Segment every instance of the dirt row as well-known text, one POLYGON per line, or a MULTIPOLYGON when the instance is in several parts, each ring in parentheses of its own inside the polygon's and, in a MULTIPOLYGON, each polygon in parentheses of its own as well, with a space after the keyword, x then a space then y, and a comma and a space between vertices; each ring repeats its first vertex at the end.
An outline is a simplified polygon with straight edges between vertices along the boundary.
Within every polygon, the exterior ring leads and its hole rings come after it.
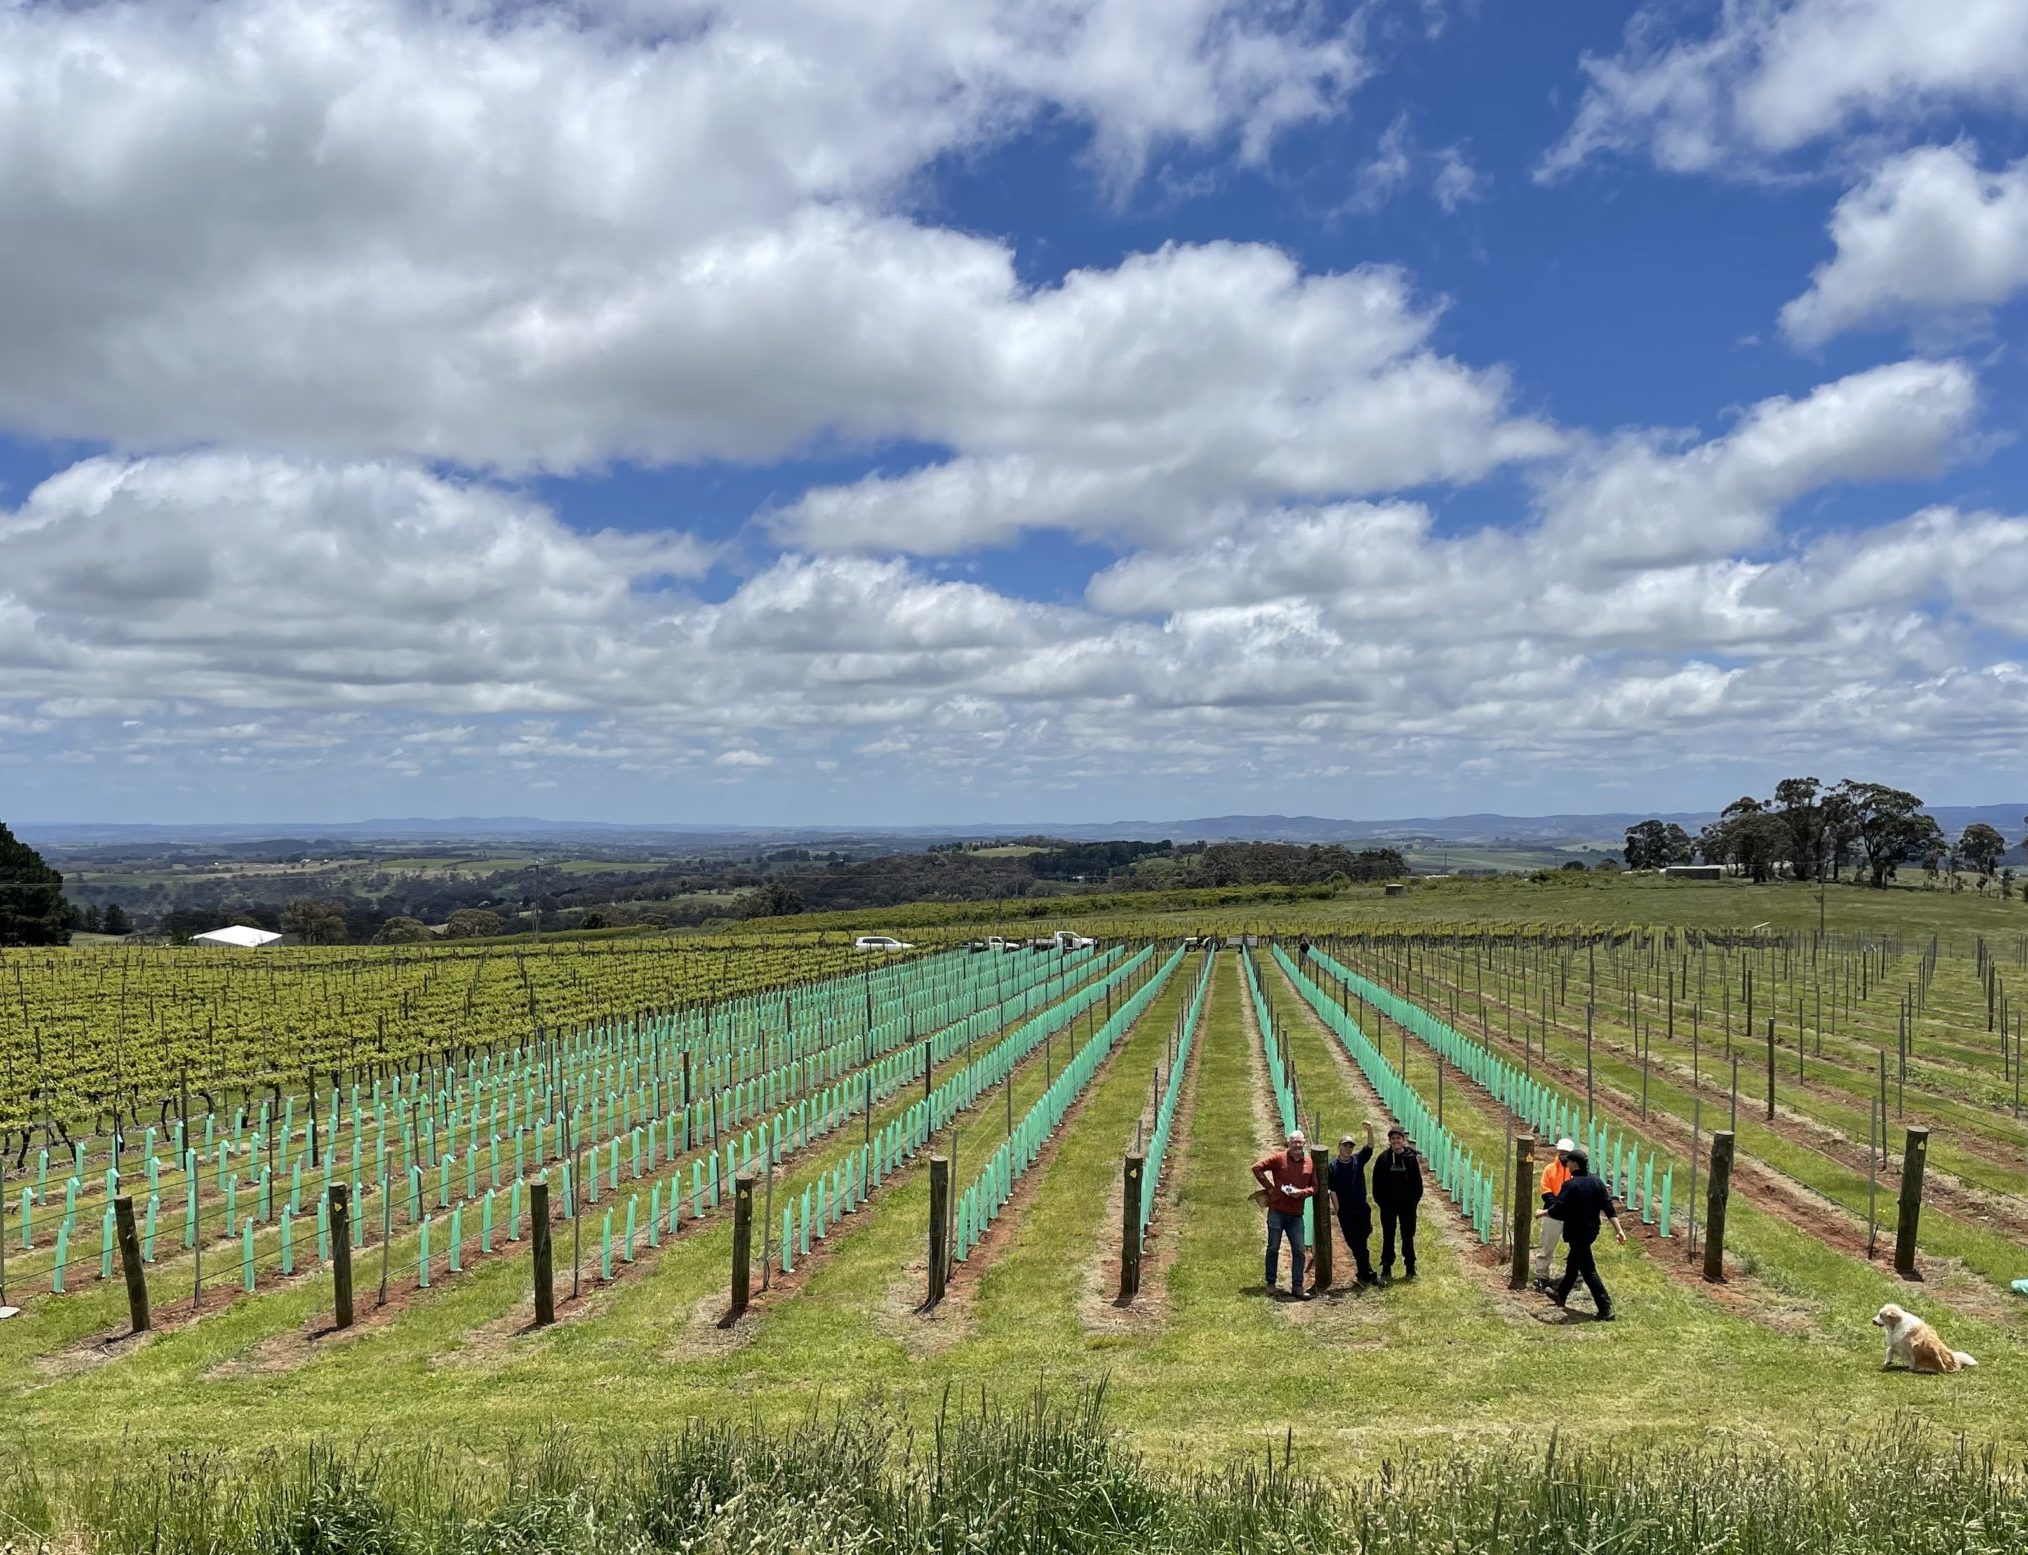
MULTIPOLYGON (((2014 1165, 2019 1153, 2018 1142, 1972 1125, 1954 1124, 1956 1140, 1967 1152, 2001 1168, 2014 1165)), ((1807 1070, 1800 1078, 1792 1072, 1778 1072, 1778 1089, 1798 1090, 1831 1106, 1855 1107, 1860 1099, 1847 1091, 1809 1076, 1807 1070)), ((1487 1011, 1501 1010, 1510 1020, 1518 1014, 1525 1026, 1539 1030, 1543 1023, 1539 1008, 1488 995, 1484 1000, 1487 1011)), ((1679 1083, 1688 1085, 1691 1077, 1677 1055, 1665 1052, 1658 1062, 1651 1053, 1651 1063, 1679 1083)), ((1801 1113, 1790 1112, 1789 1121, 1847 1143, 1845 1135, 1801 1113)), ((1640 1057, 1619 1040, 1594 1032, 1594 1044, 1638 1063, 1640 1057)), ((1582 1039, 1583 1027, 1570 1020, 1550 1020, 1552 1030, 1575 1039, 1582 1039)), ((1833 1066, 1848 1074, 1858 1072, 1840 1058, 1817 1055, 1812 1060, 1820 1066, 1833 1066)), ((1375 979, 1410 998, 1398 984, 1388 978, 1375 979)), ((1964 1098, 1941 1097, 1974 1108, 1980 1103, 1964 1098)), ((1742 1039, 1742 1045, 1755 1052, 1761 1052, 1750 1039, 1742 1039)), ((1476 1005, 1480 995, 1473 989, 1472 1002, 1476 1005)), ((1679 1025, 1678 1045, 1683 1041, 1679 1025)), ((1859 1148, 1863 1168, 1863 1147, 1859 1148)))
MULTIPOLYGON (((1089 1261, 1079 1303, 1081 1324, 1087 1332, 1130 1332, 1159 1327, 1169 1313, 1169 1274, 1181 1247, 1180 1188, 1184 1165, 1189 1161, 1194 1131, 1198 1085, 1213 1005, 1212 990, 1207 986, 1182 1078, 1168 1145, 1143 1246, 1139 1290, 1131 1300, 1120 1300, 1122 1222, 1124 1209, 1124 1182, 1115 1176, 1109 1189, 1095 1250, 1089 1261)), ((1142 1114, 1150 1131, 1154 1123, 1152 1106, 1142 1114)))
MULTIPOLYGON (((2028 1203, 1978 1188, 1933 1165, 1924 1170, 1925 1204, 1959 1219, 2028 1241, 2028 1203)), ((1772 1122, 1757 1114, 1755 1123, 1856 1173, 1868 1170, 1868 1149, 1821 1122, 1781 1105, 1778 1087, 1776 1117, 1772 1122)), ((1796 1202, 1814 1235, 1830 1223, 1825 1216, 1835 1217, 1845 1228, 1847 1244, 1856 1217, 1777 1169, 1742 1154, 1735 1159, 1735 1178, 1756 1174, 1770 1192, 1796 1202)), ((1690 1155, 1691 1126, 1676 1116, 1650 1107, 1646 1121, 1639 1121, 1639 1096, 1594 1079, 1595 1093, 1609 1101, 1616 1117, 1665 1142, 1686 1160, 1690 1155)), ((1878 1166, 1883 1201, 1898 1195, 1901 1172, 1899 1160, 1891 1157, 1878 1166)), ((1620 1042, 1593 1033, 1594 1047, 1625 1063, 1639 1064, 1639 1054, 1620 1042)), ((1511 1032, 1493 1029, 1491 1045, 1511 1058, 1525 1057, 1526 1043, 1515 1043, 1511 1032)), ((1671 1061, 1657 1062, 1651 1053, 1650 1064, 1674 1084, 1689 1085, 1691 1077, 1671 1061)), ((1551 1029, 1565 1037, 1582 1042, 1583 1028, 1552 1020, 1551 1029)), ((1515 1014, 1515 1006, 1488 998, 1487 1010, 1515 1014)), ((1861 1257, 1865 1241, 1863 1222, 1857 1234, 1861 1257)), ((1543 1056, 1541 1062, 1564 1067, 1565 1061, 1543 1056)), ((1529 1021, 1539 1027, 1539 1018, 1530 1010, 1529 1021)), ((1803 1082, 1816 1095, 1824 1092, 1803 1082)))

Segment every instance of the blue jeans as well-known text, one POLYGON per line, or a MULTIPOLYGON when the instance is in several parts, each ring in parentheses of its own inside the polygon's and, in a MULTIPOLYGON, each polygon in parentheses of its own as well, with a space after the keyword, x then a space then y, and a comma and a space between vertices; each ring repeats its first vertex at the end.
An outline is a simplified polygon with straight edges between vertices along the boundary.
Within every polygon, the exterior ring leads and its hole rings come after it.
POLYGON ((1305 1265, 1304 1216, 1302 1212, 1286 1213, 1271 1209, 1267 1213, 1267 1240, 1265 1266, 1265 1284, 1270 1291, 1276 1287, 1280 1250, 1284 1235, 1289 1239, 1292 1290, 1299 1293, 1303 1288, 1305 1265))

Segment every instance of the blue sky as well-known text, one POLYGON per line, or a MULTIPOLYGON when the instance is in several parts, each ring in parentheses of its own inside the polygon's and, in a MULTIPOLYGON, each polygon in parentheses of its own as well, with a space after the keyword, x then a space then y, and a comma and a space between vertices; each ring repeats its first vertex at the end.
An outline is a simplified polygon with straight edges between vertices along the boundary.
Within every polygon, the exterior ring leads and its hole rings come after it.
POLYGON ((1181 0, 771 0, 497 7, 376 0, 64 6, 0 5, 0 816, 21 820, 332 820, 379 814, 525 813, 624 820, 824 822, 1711 808, 1793 772, 1899 781, 1937 802, 2002 801, 2026 793, 2028 534, 2028 0, 1742 0, 1622 8, 1386 0, 1356 6, 1181 0))

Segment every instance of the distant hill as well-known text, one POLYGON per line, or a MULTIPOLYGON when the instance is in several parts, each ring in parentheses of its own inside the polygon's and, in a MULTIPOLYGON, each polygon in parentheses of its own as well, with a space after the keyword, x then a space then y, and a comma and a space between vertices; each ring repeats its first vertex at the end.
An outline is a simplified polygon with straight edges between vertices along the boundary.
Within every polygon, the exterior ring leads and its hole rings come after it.
MULTIPOLYGON (((1048 832, 1076 839, 1116 838, 1127 840, 1221 841, 1277 841, 1307 843, 1412 840, 1458 843, 1509 843, 1533 845, 1573 840, 1618 839, 1626 829, 1654 813, 1606 813, 1519 817, 1488 813, 1448 817, 1420 817, 1386 820, 1348 820, 1312 816, 1232 815, 1160 822, 1126 820, 1099 824, 1047 827, 1048 832)), ((1716 811, 1662 815, 1693 831, 1716 818, 1716 811)))
MULTIPOLYGON (((341 841, 591 840, 607 843, 675 837, 780 845, 799 839, 928 839, 1042 834, 1072 840, 1281 841, 1298 843, 1408 841, 1458 845, 1539 847, 1567 843, 1619 839, 1626 829, 1655 812, 1604 812, 1522 816, 1493 813, 1372 820, 1302 816, 1238 814, 1160 821, 1123 819, 1099 823, 1033 821, 911 826, 799 827, 688 823, 625 823, 521 817, 383 818, 341 823, 272 822, 195 825, 102 823, 16 824, 16 834, 36 845, 67 845, 222 842, 280 838, 341 841)), ((1941 826, 1952 836, 1976 821, 1993 825, 2013 844, 2020 840, 2028 801, 1994 805, 1929 807, 1941 826)), ((1693 833, 1716 817, 1716 811, 1661 814, 1693 833)))

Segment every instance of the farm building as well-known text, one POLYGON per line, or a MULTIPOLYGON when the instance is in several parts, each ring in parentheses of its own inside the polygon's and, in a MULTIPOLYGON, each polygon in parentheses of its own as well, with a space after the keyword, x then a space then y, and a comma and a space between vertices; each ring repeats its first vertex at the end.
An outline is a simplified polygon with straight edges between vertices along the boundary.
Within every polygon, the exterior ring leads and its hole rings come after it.
POLYGON ((1724 866, 1716 864, 1692 864, 1665 866, 1661 873, 1667 878, 1699 880, 1718 880, 1724 876, 1724 866))
POLYGON ((282 935, 243 925, 234 925, 193 936, 191 943, 196 944, 245 948, 259 948, 278 942, 282 935))

